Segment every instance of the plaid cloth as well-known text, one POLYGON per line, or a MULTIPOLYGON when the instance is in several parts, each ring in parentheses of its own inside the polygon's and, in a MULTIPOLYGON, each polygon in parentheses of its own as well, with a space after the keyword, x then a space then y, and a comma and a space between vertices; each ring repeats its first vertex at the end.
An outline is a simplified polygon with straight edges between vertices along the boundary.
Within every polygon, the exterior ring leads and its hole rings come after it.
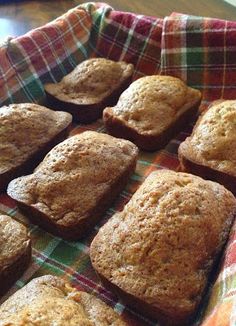
POLYGON ((235 99, 236 85, 236 62, 235 58, 236 50, 236 22, 178 14, 174 12, 170 17, 166 17, 163 24, 161 62, 161 73, 173 75, 187 81, 190 86, 197 88, 202 92, 203 98, 203 109, 210 102, 216 99, 222 98, 229 99, 235 99))
MULTIPOLYGON (((19 102, 33 101, 37 97, 43 94, 43 90, 42 85, 38 83, 37 79, 32 78, 34 75, 31 68, 27 65, 23 66, 23 65, 16 67, 9 57, 8 53, 8 49, 9 41, 8 41, 0 47, 0 104, 2 105, 6 103, 19 102)), ((14 45, 11 50, 14 59, 14 45)), ((18 48, 17 51, 18 54, 18 48)))
MULTIPOLYGON (((0 104, 31 101, 39 102, 44 98, 43 83, 59 80, 80 62, 89 57, 98 56, 135 63, 135 78, 145 75, 158 73, 169 74, 180 77, 190 85, 203 91, 203 107, 210 101, 219 97, 232 98, 236 86, 235 61, 234 63, 236 23, 213 19, 176 14, 163 19, 115 11, 109 5, 89 3, 75 8, 56 20, 21 37, 8 40, 0 49, 0 104)), ((83 241, 71 242, 65 241, 46 232, 33 224, 17 210, 14 202, 5 194, 0 194, 0 211, 6 213, 27 225, 30 229, 33 246, 33 260, 27 271, 16 283, 7 295, 24 285, 31 278, 50 273, 60 276, 68 280, 76 287, 95 294, 121 314, 129 325, 156 325, 155 321, 145 318, 137 312, 121 304, 116 297, 101 285, 90 263, 89 254, 89 246, 99 227, 105 223, 108 218, 123 207, 144 179, 151 171, 162 168, 179 170, 179 163, 176 155, 179 144, 191 130, 191 126, 186 126, 185 130, 169 143, 163 150, 152 153, 140 152, 136 171, 130 179, 128 184, 105 214, 99 223, 83 241)), ((236 243, 236 227, 234 226, 222 260, 219 274, 211 290, 209 301, 207 295, 195 322, 204 326, 215 325, 235 325, 236 279, 236 257, 234 250, 236 243)), ((80 133, 87 129, 105 132, 102 120, 89 125, 76 125, 70 134, 80 133)))

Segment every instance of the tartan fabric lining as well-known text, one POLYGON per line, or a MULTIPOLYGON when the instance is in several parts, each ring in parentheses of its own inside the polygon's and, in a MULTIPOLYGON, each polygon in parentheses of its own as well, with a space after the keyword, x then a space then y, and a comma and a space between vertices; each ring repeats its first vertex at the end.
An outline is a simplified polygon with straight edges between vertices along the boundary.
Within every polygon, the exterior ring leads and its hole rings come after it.
POLYGON ((170 74, 187 81, 189 85, 200 89, 203 95, 203 102, 202 109, 204 109, 209 102, 220 98, 231 99, 235 99, 236 73, 236 62, 234 58, 236 47, 236 23, 217 19, 191 16, 173 13, 171 16, 164 19, 162 37, 162 47, 161 58, 162 62, 161 71, 162 74, 170 74), (186 37, 185 42, 182 37, 186 37), (186 61, 182 61, 186 58, 186 61))
MULTIPOLYGON (((203 106, 218 97, 233 98, 236 86, 236 63, 235 59, 236 43, 236 23, 215 19, 174 14, 164 19, 114 11, 111 7, 105 4, 88 3, 75 8, 56 20, 21 37, 10 40, 0 48, 0 104, 24 102, 39 102, 44 96, 43 83, 58 81, 81 61, 89 57, 101 56, 116 60, 122 60, 133 63, 135 67, 134 79, 146 75, 159 73, 173 75, 184 79, 188 84, 201 90, 203 94, 203 106)), ((191 125, 187 127, 161 151, 154 153, 140 152, 137 168, 126 187, 106 213, 103 218, 83 242, 68 242, 53 236, 31 224, 28 219, 19 213, 13 201, 4 194, 0 194, 0 212, 4 212, 27 225, 30 229, 33 245, 33 260, 30 267, 11 289, 8 295, 24 285, 30 278, 50 273, 69 279, 77 288, 92 292, 121 313, 128 325, 156 325, 155 321, 150 320, 118 302, 114 295, 102 287, 91 266, 88 253, 90 243, 100 226, 127 202, 140 184, 151 171, 164 168, 179 170, 179 163, 176 155, 179 144, 191 130, 191 125)), ((235 322, 236 288, 236 259, 235 250, 236 228, 234 224, 228 246, 222 261, 221 270, 213 287, 202 325, 206 326, 220 324, 231 325, 235 322)), ((99 120, 91 125, 76 125, 70 134, 76 134, 88 129, 105 132, 103 123, 99 120)))
POLYGON ((162 26, 162 19, 148 18, 131 14, 118 13, 111 10, 109 6, 105 8, 103 15, 98 12, 93 13, 93 23, 91 31, 91 36, 89 41, 89 45, 92 50, 91 56, 97 56, 106 57, 113 60, 122 60, 135 64, 135 69, 134 78, 149 74, 157 73, 159 71, 160 63, 160 50, 162 26))

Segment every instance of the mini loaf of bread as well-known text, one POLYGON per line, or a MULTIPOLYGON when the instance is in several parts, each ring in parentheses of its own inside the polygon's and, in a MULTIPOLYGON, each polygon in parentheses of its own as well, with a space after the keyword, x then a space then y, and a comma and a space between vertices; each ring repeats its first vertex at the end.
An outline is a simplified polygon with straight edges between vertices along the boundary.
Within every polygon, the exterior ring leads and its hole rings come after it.
POLYGON ((20 223, 16 221, 9 216, 0 214, 0 295, 3 295, 10 287, 21 275, 29 265, 31 258, 31 241, 26 227, 20 223))
POLYGON ((72 287, 63 280, 55 276, 47 275, 34 279, 21 289, 19 290, 0 306, 0 326, 18 326, 31 325, 44 326, 48 325, 63 326, 125 326, 126 324, 116 312, 100 300, 85 292, 79 291, 72 287))
POLYGON ((140 78, 131 84, 129 88, 122 93, 116 106, 106 108, 103 113, 103 120, 108 131, 111 135, 131 140, 140 148, 146 150, 156 150, 164 147, 175 134, 185 127, 188 120, 193 117, 199 106, 201 99, 201 94, 199 91, 189 87, 179 79, 171 76, 164 76, 154 75, 140 78))
POLYGON ((51 110, 33 103, 27 103, 23 104, 14 104, 7 106, 0 107, 0 191, 4 190, 9 182, 11 180, 19 176, 30 172, 40 161, 49 150, 59 142, 65 138, 72 120, 71 115, 65 112, 54 112, 51 110))
POLYGON ((202 113, 197 122, 190 137, 187 137, 185 141, 179 146, 179 157, 182 169, 183 170, 193 173, 207 179, 211 179, 222 184, 236 195, 236 100, 220 100, 212 103, 208 110, 202 113))
POLYGON ((33 174, 21 177, 12 181, 9 185, 7 191, 9 196, 16 200, 19 206, 31 219, 51 232, 67 239, 76 239, 84 236, 89 229, 93 226, 126 184, 129 177, 135 169, 138 151, 136 146, 130 142, 122 139, 118 139, 108 135, 91 131, 86 131, 79 135, 74 136, 66 140, 55 147, 50 151, 42 162, 35 170, 33 174))
POLYGON ((101 228, 91 244, 90 253, 92 264, 104 283, 118 294, 126 302, 130 305, 136 307, 139 311, 157 319, 165 325, 190 325, 190 319, 194 315, 205 290, 209 276, 228 236, 231 224, 236 213, 236 200, 232 194, 222 186, 216 183, 204 180, 199 177, 184 173, 177 173, 173 171, 163 170, 151 173, 121 212, 117 213, 101 228))
POLYGON ((102 112, 105 107, 109 105, 114 105, 117 101, 120 95, 130 84, 133 72, 133 65, 122 62, 114 62, 114 61, 102 58, 93 58, 80 63, 72 72, 64 77, 59 83, 49 84, 44 85, 48 103, 51 108, 59 109, 60 108, 69 112, 73 115, 74 119, 84 123, 88 123, 102 117, 102 112))

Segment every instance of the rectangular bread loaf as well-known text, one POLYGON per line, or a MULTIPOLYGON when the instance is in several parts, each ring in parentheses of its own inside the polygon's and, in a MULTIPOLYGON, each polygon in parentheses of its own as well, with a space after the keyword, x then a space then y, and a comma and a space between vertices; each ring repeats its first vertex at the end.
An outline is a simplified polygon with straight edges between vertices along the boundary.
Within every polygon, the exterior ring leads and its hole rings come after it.
POLYGON ((28 266, 30 262, 31 258, 31 241, 26 227, 20 223, 8 216, 0 214, 0 296, 4 294, 17 279, 21 276, 28 266))
POLYGON ((8 106, 0 107, 0 192, 4 190, 9 182, 13 179, 19 176, 31 172, 50 149, 65 138, 69 132, 69 128, 72 121, 71 115, 65 112, 55 112, 45 107, 32 103, 25 103, 21 104, 12 104, 8 106))
POLYGON ((188 172, 193 173, 207 179, 219 182, 236 195, 236 100, 219 100, 212 103, 209 107, 199 118, 195 126, 191 135, 184 140, 180 145, 178 152, 182 170, 188 172))
POLYGON ((194 119, 199 105, 201 101, 201 92, 188 86, 181 80, 171 76, 153 75, 140 78, 132 83, 121 95, 118 102, 115 106, 106 108, 103 112, 103 120, 107 130, 111 135, 127 139, 133 141, 140 149, 151 151, 158 150, 162 148, 179 132, 186 126, 187 122, 194 119))
POLYGON ((54 234, 58 235, 66 239, 76 239, 84 236, 94 225, 126 184, 136 165, 138 151, 136 146, 130 142, 122 139, 118 139, 108 135, 91 131, 87 131, 69 138, 52 149, 36 169, 33 174, 15 179, 9 184, 7 192, 10 197, 16 200, 20 208, 35 222, 54 234))
POLYGON ((44 86, 47 97, 47 105, 52 108, 57 110, 60 109, 70 112, 75 120, 85 124, 96 120, 101 117, 104 108, 109 105, 115 105, 121 93, 128 87, 131 82, 134 68, 133 65, 122 61, 117 62, 103 58, 92 58, 82 62, 71 72, 67 75, 58 83, 51 83, 44 86))
POLYGON ((117 313, 110 307, 92 295, 82 291, 78 291, 67 283, 62 279, 58 277, 49 275, 45 275, 34 279, 14 294, 0 306, 0 326, 36 325, 41 326, 47 325, 64 326, 70 325, 71 326, 108 326, 112 325, 117 326, 123 326, 127 325, 117 313))
POLYGON ((165 325, 190 325, 199 304, 206 289, 209 276, 220 253, 227 239, 231 224, 236 213, 236 200, 232 194, 222 186, 216 183, 204 180, 199 177, 188 174, 165 170, 151 173, 121 212, 117 213, 101 228, 91 244, 90 253, 92 264, 106 286, 114 291, 128 304, 165 325))

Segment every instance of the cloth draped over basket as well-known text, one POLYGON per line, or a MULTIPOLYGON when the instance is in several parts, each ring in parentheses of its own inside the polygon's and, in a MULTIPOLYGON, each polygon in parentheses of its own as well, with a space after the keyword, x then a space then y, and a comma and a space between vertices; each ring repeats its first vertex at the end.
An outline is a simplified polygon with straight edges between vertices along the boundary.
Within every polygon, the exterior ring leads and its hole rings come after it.
MULTIPOLYGON (((108 5, 101 3, 87 3, 72 9, 62 16, 50 23, 17 38, 9 38, 0 48, 0 105, 23 102, 41 102, 44 97, 43 84, 47 82, 57 82, 80 62, 88 58, 97 56, 130 62, 135 65, 134 79, 150 74, 166 74, 178 77, 186 81, 188 85, 199 89, 203 94, 202 109, 210 102, 218 98, 236 99, 236 22, 174 13, 164 19, 116 11, 108 5)), ((116 297, 101 286, 90 264, 88 250, 90 242, 96 232, 97 226, 86 240, 79 242, 67 242, 53 236, 30 224, 28 220, 18 212, 13 201, 4 194, 0 194, 0 211, 5 212, 29 225, 33 240, 33 250, 34 260, 29 269, 11 290, 13 291, 20 287, 32 277, 47 273, 53 273, 69 279, 78 287, 94 293, 124 315, 124 319, 132 325, 155 325, 153 321, 147 319, 118 302, 116 297)), ((197 317, 196 323, 204 326, 215 325, 234 325, 236 321, 236 234, 234 225, 223 257, 217 278, 197 317)), ((108 211, 99 225, 103 224, 117 209, 121 209, 144 178, 153 170, 160 168, 178 169, 177 150, 179 144, 186 136, 189 130, 187 125, 186 129, 168 144, 165 149, 156 153, 141 153, 136 173, 125 190, 121 194, 113 206, 108 211)), ((72 134, 88 129, 103 131, 102 121, 98 121, 92 125, 77 126, 72 130, 72 134)))

